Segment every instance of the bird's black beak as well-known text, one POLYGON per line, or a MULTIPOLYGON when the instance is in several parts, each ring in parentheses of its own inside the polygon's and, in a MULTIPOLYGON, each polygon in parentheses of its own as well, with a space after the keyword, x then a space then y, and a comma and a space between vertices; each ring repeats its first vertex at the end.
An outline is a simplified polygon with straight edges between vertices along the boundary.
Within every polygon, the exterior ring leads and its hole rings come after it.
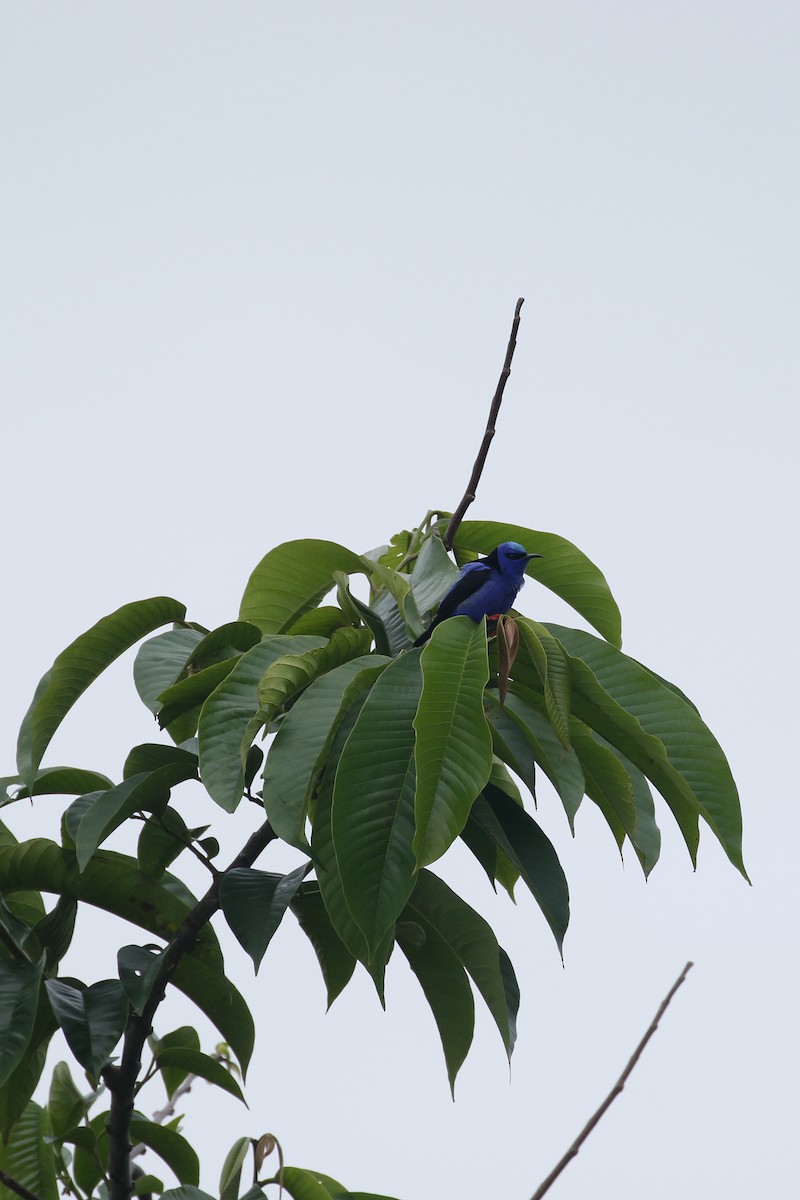
POLYGON ((528 555, 527 553, 526 558, 529 563, 532 559, 544 557, 540 554, 533 553, 528 555))

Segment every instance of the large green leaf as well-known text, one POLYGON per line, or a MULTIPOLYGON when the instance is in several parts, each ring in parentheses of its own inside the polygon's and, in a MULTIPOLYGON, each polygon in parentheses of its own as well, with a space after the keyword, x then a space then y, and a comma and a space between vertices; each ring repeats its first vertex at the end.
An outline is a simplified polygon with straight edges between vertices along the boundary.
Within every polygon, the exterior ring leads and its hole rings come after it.
POLYGON ((99 1079, 100 1072, 124 1031, 128 1015, 128 1000, 119 980, 103 980, 88 987, 59 979, 49 979, 45 984, 50 1002, 57 1020, 75 1057, 95 1082, 99 1079))
POLYGON ((422 632, 423 626, 411 586, 410 577, 378 562, 373 561, 364 556, 363 561, 367 569, 374 594, 373 605, 380 604, 380 598, 387 594, 393 598, 397 605, 405 627, 406 635, 409 639, 417 638, 422 632))
POLYGON ((185 616, 185 607, 173 599, 157 597, 128 604, 102 619, 79 637, 56 658, 51 668, 39 683, 20 730, 17 749, 17 765, 19 774, 26 786, 32 787, 43 755, 55 731, 78 698, 101 673, 126 650, 155 629, 171 621, 181 621, 185 616))
POLYGON ((35 796, 46 795, 76 795, 112 786, 112 780, 103 774, 85 769, 60 766, 38 769, 32 792, 26 787, 20 786, 13 795, 13 800, 28 798, 31 794, 35 796))
MULTIPOLYGON (((552 784, 561 799, 571 827, 574 833, 574 818, 585 792, 585 782, 581 766, 574 749, 564 750, 544 710, 544 701, 532 694, 518 695, 516 689, 520 686, 514 683, 512 692, 507 696, 504 710, 507 718, 513 723, 529 747, 534 758, 552 784), (541 702, 541 712, 536 704, 541 702)), ((498 729, 502 737, 508 736, 507 729, 498 713, 494 701, 488 701, 487 707, 490 724, 498 729)), ((505 758, 501 748, 497 751, 505 758)), ((510 766, 515 769, 513 762, 508 762, 510 766)))
POLYGON ((393 661, 373 685, 339 759, 333 791, 331 829, 334 849, 346 906, 365 937, 370 958, 376 952, 407 901, 414 884, 415 857, 413 852, 415 775, 413 719, 417 711, 422 684, 419 650, 412 650, 393 661))
POLYGON ((324 639, 310 636, 278 636, 268 636, 241 657, 232 671, 208 698, 202 707, 198 728, 200 768, 201 778, 212 799, 228 812, 234 811, 243 796, 246 757, 253 739, 263 723, 259 716, 258 684, 271 663, 286 653, 301 653, 326 644, 324 639))
POLYGON ((454 544, 456 550, 476 551, 487 555, 501 543, 508 540, 519 541, 527 550, 543 555, 529 564, 526 573, 559 596, 578 612, 614 646, 621 645, 621 615, 605 578, 598 568, 573 544, 557 535, 499 522, 464 520, 458 528, 454 544))
POLYGON ((148 1120, 139 1114, 134 1114, 130 1128, 132 1141, 142 1143, 151 1149, 166 1162, 182 1184, 196 1186, 199 1182, 199 1161, 196 1153, 190 1144, 173 1129, 148 1120))
POLYGON ((366 655, 372 643, 372 635, 368 629, 345 626, 334 631, 329 641, 315 649, 309 650, 304 653, 282 655, 270 664, 258 685, 258 699, 267 726, 289 700, 305 689, 316 677, 327 673, 346 662, 366 655))
POLYGON ((473 807, 472 818, 503 851, 518 870, 522 879, 538 904, 552 931, 561 953, 569 919, 569 895, 567 882, 554 848, 542 830, 529 814, 498 788, 489 785, 473 807))
POLYGON ((585 779, 586 793, 601 810, 614 836, 620 851, 625 838, 633 833, 635 822, 632 781, 621 761, 609 747, 597 740, 590 729, 579 719, 572 717, 572 739, 585 779))
POLYGON ((317 957, 326 987, 329 1008, 349 981, 355 968, 356 958, 347 949, 334 929, 321 896, 318 883, 305 883, 292 899, 290 907, 297 918, 301 928, 311 942, 317 957))
POLYGON ((242 1169, 251 1151, 252 1143, 250 1138, 241 1137, 233 1144, 224 1161, 220 1176, 219 1187, 220 1200, 238 1200, 240 1192, 240 1182, 242 1169))
POLYGON ((459 574, 458 569, 448 555, 440 538, 432 535, 423 542, 416 560, 411 578, 411 585, 419 614, 428 617, 433 613, 459 574))
POLYGON ((437 1025, 444 1053, 450 1087, 453 1093, 457 1074, 466 1057, 472 1042, 474 1027, 474 1001, 466 971, 458 955, 424 913, 409 909, 408 920, 399 921, 397 928, 397 942, 407 959, 422 988, 437 1025))
POLYGON ((57 1138, 62 1137, 82 1121, 86 1114, 87 1109, 82 1094, 73 1081, 68 1064, 62 1061, 56 1064, 51 1080, 47 1105, 52 1135, 57 1138))
MULTIPOLYGON (((9 1176, 31 1192, 40 1200, 59 1200, 55 1172, 55 1160, 52 1148, 44 1140, 49 1134, 47 1112, 34 1102, 30 1101, 11 1132, 6 1143, 0 1141, 0 1168, 9 1176)), ((18 1194, 0 1183, 0 1200, 19 1200, 18 1194)))
MULTIPOLYGON (((424 929, 433 928, 470 976, 481 994, 498 1028, 509 1060, 513 1052, 516 1012, 508 1013, 507 990, 500 959, 500 948, 489 924, 438 877, 425 869, 418 874, 413 894, 403 914, 403 919, 421 924, 424 929)), ((512 807, 517 808, 511 799, 507 801, 512 807)))
POLYGON ((25 1108, 39 1082, 45 1064, 49 1043, 58 1026, 49 1003, 43 983, 41 982, 36 1002, 33 1026, 24 1054, 15 1068, 0 1089, 0 1142, 5 1139, 25 1108))
POLYGON ((218 1060, 194 1048, 182 1046, 170 1046, 163 1048, 159 1048, 155 1059, 160 1070, 167 1068, 177 1068, 197 1076, 218 1087, 244 1102, 244 1098, 238 1084, 229 1070, 218 1060))
POLYGON ((349 952, 366 966, 375 984, 380 1000, 384 1004, 384 983, 385 967, 393 942, 393 930, 388 931, 377 951, 371 952, 364 935, 355 921, 346 903, 333 841, 331 824, 333 788, 336 769, 344 746, 356 722, 366 697, 362 692, 351 705, 336 734, 318 790, 313 821, 312 848, 316 873, 322 897, 333 927, 349 952))
POLYGON ((193 628, 177 628, 148 639, 140 648, 134 661, 134 684, 141 700, 150 711, 157 715, 160 708, 159 695, 182 674, 192 652, 203 640, 203 633, 193 628))
POLYGON ((299 698, 285 717, 269 750, 264 771, 264 805, 273 828, 284 841, 299 848, 307 848, 304 827, 310 797, 340 724, 356 697, 368 689, 392 660, 384 656, 368 655, 350 661, 318 678, 299 698))
POLYGON ((492 758, 492 739, 483 708, 483 691, 489 675, 485 622, 477 624, 466 617, 454 617, 437 626, 422 653, 423 688, 414 725, 416 733, 415 757, 417 774, 414 851, 419 866, 425 866, 440 857, 464 828, 472 804, 490 776, 492 758))
POLYGON ((487 691, 484 696, 484 706, 491 733, 495 755, 506 764, 525 785, 536 804, 536 788, 535 759, 527 739, 518 725, 512 718, 494 693, 487 691))
POLYGON ((530 655, 540 678, 547 715, 564 749, 569 749, 571 705, 571 689, 567 659, 561 646, 545 627, 527 618, 517 617, 516 622, 521 635, 522 647, 530 655))
POLYGON ((334 572, 363 573, 365 568, 360 556, 336 543, 321 540, 303 539, 281 544, 266 554, 253 571, 244 593, 240 608, 240 620, 252 622, 265 633, 281 633, 286 631, 308 611, 316 606, 333 586, 334 572))
POLYGON ((307 862, 286 875, 269 873, 249 868, 238 868, 226 873, 220 888, 220 899, 223 912, 230 927, 239 942, 252 959, 257 973, 268 944, 281 922, 288 906, 312 865, 307 862))
POLYGON ((730 860, 747 879, 741 851, 742 823, 738 792, 723 750, 693 707, 640 664, 589 634, 551 624, 547 626, 569 653, 573 689, 573 705, 578 716, 632 761, 659 790, 674 814, 694 860, 697 846, 696 815, 702 816, 717 837, 730 860))
POLYGON ((660 857, 661 838, 660 831, 656 822, 654 799, 646 777, 634 764, 619 751, 597 735, 593 736, 618 757, 631 781, 634 813, 634 822, 629 837, 646 879, 660 857))
POLYGON ((168 687, 158 695, 159 708, 158 713, 159 723, 162 728, 167 728, 180 717, 201 706, 207 698, 231 672, 241 656, 236 655, 217 663, 212 664, 189 675, 168 687))
POLYGON ((190 778, 197 778, 197 769, 192 755, 183 760, 167 764, 153 771, 137 773, 118 785, 97 794, 91 804, 84 812, 78 825, 75 840, 76 854, 79 867, 83 871, 98 846, 117 828, 134 813, 142 810, 163 809, 168 801, 171 787, 190 778))
MULTIPOLYGON (((74 854, 45 839, 36 839, 19 845, 0 847, 0 893, 30 888, 70 896, 130 921, 156 936, 169 941, 190 911, 191 898, 179 881, 169 876, 159 883, 140 871, 132 858, 107 851, 98 851, 83 873, 79 872, 74 854)), ((254 1037, 252 1017, 243 999, 223 973, 223 963, 216 936, 209 924, 203 928, 193 951, 183 957, 171 982, 195 1003, 217 1027, 245 1069, 252 1052, 254 1037)))
POLYGON ((25 1053, 33 1030, 40 982, 44 966, 44 958, 37 963, 10 958, 0 961, 0 1088, 3 1087, 25 1053))

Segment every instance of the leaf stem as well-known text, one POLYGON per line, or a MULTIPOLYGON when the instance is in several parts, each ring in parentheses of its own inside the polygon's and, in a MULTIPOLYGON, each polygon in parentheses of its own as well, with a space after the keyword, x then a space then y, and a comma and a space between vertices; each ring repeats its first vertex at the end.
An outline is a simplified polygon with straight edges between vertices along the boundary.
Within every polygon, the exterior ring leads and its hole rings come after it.
POLYGON ((518 298, 516 305, 504 363, 490 408, 489 415, 483 438, 466 491, 450 520, 443 539, 446 550, 451 551, 457 530, 470 504, 474 501, 491 442, 495 434, 495 427, 506 384, 511 371, 511 365, 516 346, 516 339, 520 321, 521 308, 525 298, 518 298))
POLYGON ((583 1144, 617 1096, 621 1093, 629 1077, 636 1065, 644 1049, 658 1027, 659 1023, 672 999, 694 964, 689 961, 672 987, 663 1000, 654 1018, 615 1085, 558 1163, 532 1196, 530 1200, 540 1200, 572 1159, 577 1155, 583 1144))

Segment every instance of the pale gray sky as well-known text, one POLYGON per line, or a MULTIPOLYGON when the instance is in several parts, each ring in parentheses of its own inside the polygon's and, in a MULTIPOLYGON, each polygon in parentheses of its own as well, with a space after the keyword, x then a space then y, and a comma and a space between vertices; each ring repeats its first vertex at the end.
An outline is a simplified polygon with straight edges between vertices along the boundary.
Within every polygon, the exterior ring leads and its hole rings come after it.
MULTIPOLYGON (((552 1192, 554 1199, 787 1196, 797 1177, 797 843, 795 644, 800 12, 795 2, 328 3, 82 2, 0 6, 0 285, 5 463, 3 771, 11 769, 16 731, 36 682, 58 651, 96 618, 132 598, 172 593, 206 626, 233 618, 250 569, 268 548, 291 537, 329 537, 362 551, 460 498, 476 452, 518 294, 526 297, 520 343, 496 438, 473 514, 562 533, 603 568, 623 609, 625 649, 687 690, 726 749, 743 796, 749 889, 705 835, 696 876, 662 803, 663 859, 646 885, 630 856, 622 869, 610 837, 586 801, 572 842, 558 801, 544 793, 538 811, 569 875, 573 915, 562 968, 550 934, 530 899, 495 898, 469 855, 454 853, 440 867, 495 926, 520 975, 522 1006, 511 1083, 490 1017, 478 1006, 476 1041, 451 1101, 434 1021, 403 963, 390 963, 385 1015, 363 976, 326 1012, 314 954, 289 917, 268 951, 258 980, 235 946, 228 957, 261 1022, 245 1111, 232 1098, 197 1091, 186 1103, 186 1130, 209 1154, 201 1185, 214 1193, 223 1154, 238 1135, 275 1131, 291 1161, 406 1200, 526 1200, 610 1087, 687 957, 697 964, 622 1096, 552 1192)), ((156 732, 133 692, 128 658, 80 702, 45 760, 97 767, 119 778, 125 749, 156 732)), ((85 920, 66 968, 90 981, 114 974, 112 924, 85 920)), ((20 838, 55 829, 55 802, 3 813, 20 838)), ((519 606, 533 616, 581 624, 531 582, 519 606)), ((243 811, 221 829, 230 850, 242 842, 251 817, 243 811)), ((216 818, 199 789, 183 801, 184 812, 216 818)), ((193 1016, 174 1001, 161 1029, 193 1016)), ((297 861, 290 851, 262 865, 297 861)))

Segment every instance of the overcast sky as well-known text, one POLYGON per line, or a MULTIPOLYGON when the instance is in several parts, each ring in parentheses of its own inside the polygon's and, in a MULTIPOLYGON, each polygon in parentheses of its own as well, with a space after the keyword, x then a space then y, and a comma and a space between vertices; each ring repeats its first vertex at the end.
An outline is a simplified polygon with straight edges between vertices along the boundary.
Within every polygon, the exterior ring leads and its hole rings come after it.
MULTIPOLYGON (((40 674, 79 632, 128 599, 173 594, 207 627, 234 618, 250 570, 270 546, 294 537, 328 537, 362 552, 460 499, 477 449, 518 295, 526 297, 517 358, 474 514, 565 535, 602 567, 622 608, 624 648, 687 691, 727 751, 742 794, 749 888, 705 830, 696 874, 662 802, 663 857, 647 884, 629 853, 623 868, 604 823, 586 800, 572 841, 559 802, 543 788, 538 812, 570 879, 573 915, 562 966, 545 922, 527 894, 514 907, 457 848, 439 868, 493 924, 516 966, 523 997, 510 1085, 498 1032, 478 1002, 476 1040, 451 1100, 435 1024, 400 955, 389 965, 386 1014, 362 971, 328 1013, 315 957, 290 916, 270 947, 258 978, 236 946, 227 958, 260 1023, 245 1110, 231 1098, 197 1089, 186 1101, 186 1129, 207 1157, 201 1185, 215 1193, 221 1160, 236 1136, 275 1132, 289 1161, 404 1200, 527 1200, 611 1086, 687 958, 696 964, 626 1090, 552 1191, 553 1199, 787 1196, 798 1178, 796 636, 800 10, 794 0, 375 3, 68 2, 0 6, 0 269, 4 456, 2 774, 12 769, 17 728, 40 674)), ((93 767, 119 778, 126 748, 157 733, 133 690, 128 655, 79 703, 44 760, 93 767)), ((114 922, 85 916, 64 969, 90 982, 114 974, 114 922)), ((3 812, 18 838, 57 831, 57 800, 3 812)), ((582 625, 548 593, 529 582, 518 604, 528 615, 582 625)), ((255 816, 244 810, 218 827, 230 853, 243 842, 255 816)), ((178 803, 195 824, 218 817, 198 787, 178 803)), ((159 1030, 196 1017, 172 1000, 159 1030)), ((263 856, 267 870, 298 862, 289 850, 263 856)), ((196 1014, 208 1050, 216 1035, 196 1014)))

